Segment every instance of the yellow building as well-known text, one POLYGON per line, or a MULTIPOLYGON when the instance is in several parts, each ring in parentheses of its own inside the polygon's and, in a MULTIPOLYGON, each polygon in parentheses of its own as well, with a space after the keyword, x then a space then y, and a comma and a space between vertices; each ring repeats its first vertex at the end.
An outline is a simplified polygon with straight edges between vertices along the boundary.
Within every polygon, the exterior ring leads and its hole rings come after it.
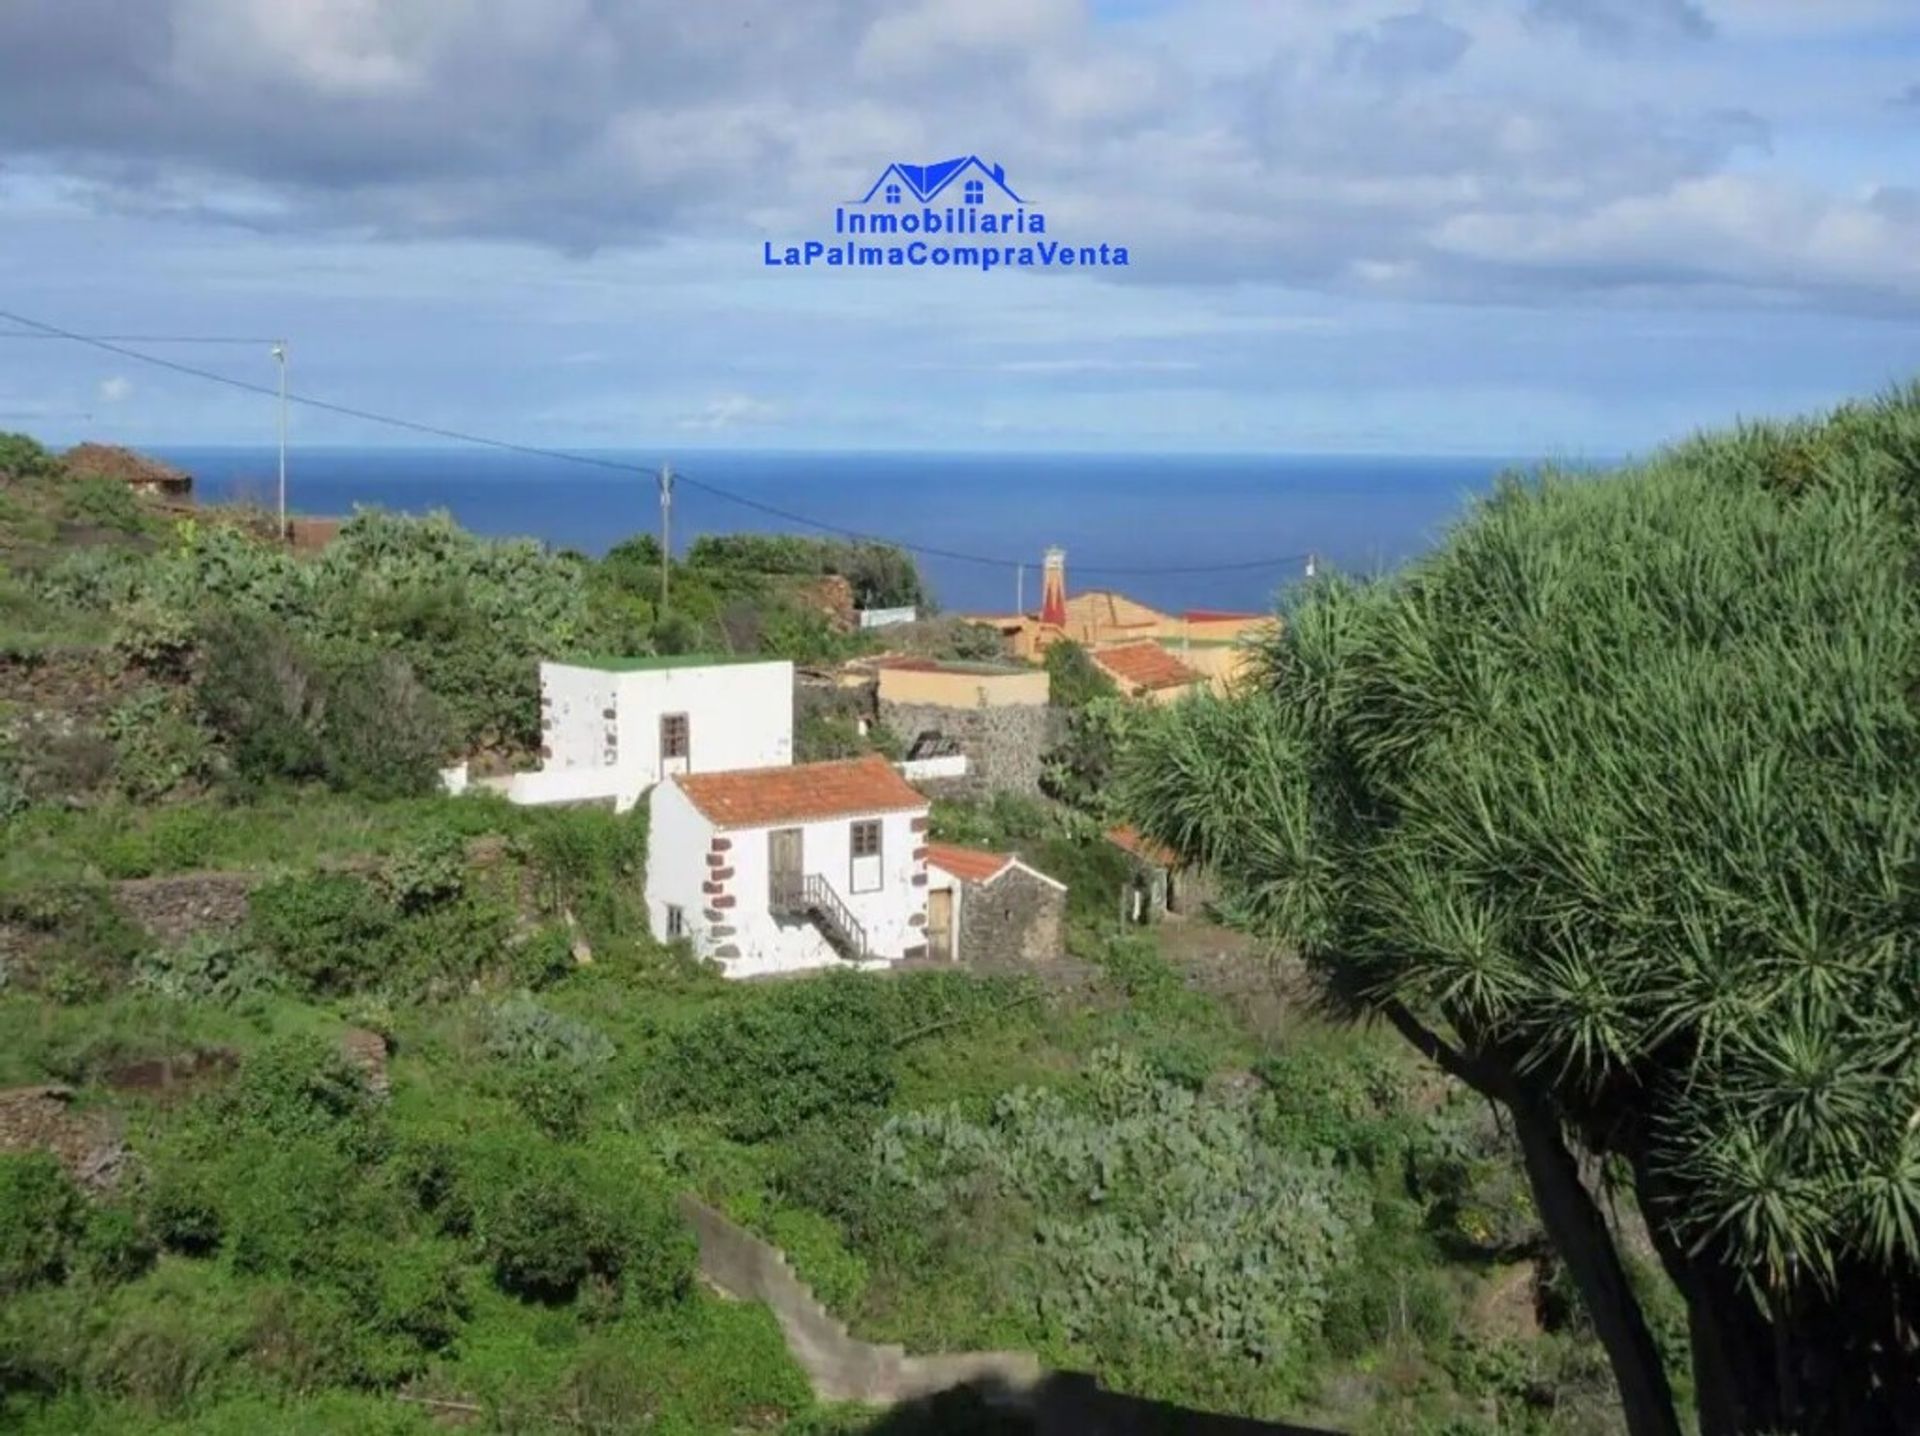
MULTIPOLYGON (((1215 691, 1224 691, 1241 678, 1251 658, 1251 645, 1273 631, 1276 620, 1267 614, 1200 609, 1168 614, 1113 590, 1094 589, 1067 597, 1063 551, 1050 548, 1046 557, 1041 611, 1037 613, 973 616, 972 621, 997 629, 1012 656, 1031 661, 1039 659, 1051 643, 1069 639, 1088 649, 1098 661, 1100 650, 1145 643, 1156 644, 1203 677, 1215 691)), ((1151 690, 1159 694, 1188 686, 1184 680, 1180 685, 1164 684, 1151 690)), ((1139 668, 1146 660, 1137 657, 1126 661, 1139 668)))
POLYGON ((972 709, 1029 705, 1046 706, 1050 695, 1050 675, 1043 669, 900 656, 879 658, 868 665, 877 675, 877 697, 882 702, 972 709))

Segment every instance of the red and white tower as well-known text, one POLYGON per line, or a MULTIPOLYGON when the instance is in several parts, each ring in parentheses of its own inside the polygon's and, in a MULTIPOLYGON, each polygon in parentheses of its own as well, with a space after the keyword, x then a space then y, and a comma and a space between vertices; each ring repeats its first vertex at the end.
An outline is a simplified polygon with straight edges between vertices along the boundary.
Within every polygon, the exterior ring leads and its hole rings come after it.
POLYGON ((1044 556, 1042 601, 1040 615, 1041 623, 1064 629, 1067 622, 1065 579, 1065 551, 1058 547, 1049 547, 1044 556))

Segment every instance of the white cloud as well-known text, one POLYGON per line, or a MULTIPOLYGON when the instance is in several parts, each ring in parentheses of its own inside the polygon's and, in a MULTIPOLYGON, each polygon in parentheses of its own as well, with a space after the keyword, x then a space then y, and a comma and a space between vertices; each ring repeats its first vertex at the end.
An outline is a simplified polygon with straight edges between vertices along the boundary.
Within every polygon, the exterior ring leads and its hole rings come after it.
POLYGON ((132 382, 123 376, 113 376, 101 381, 96 389, 99 401, 110 404, 116 404, 122 402, 129 397, 133 390, 132 382))
POLYGON ((687 430, 714 432, 748 426, 775 423, 783 416, 783 409, 772 402, 741 393, 732 393, 714 397, 698 410, 679 419, 677 427, 687 430))
MULTIPOLYGON (((1893 80, 1859 100, 1855 55, 1796 54, 1791 72, 1765 40, 1735 49, 1740 24, 1781 26, 1788 0, 1707 9, 1685 0, 1385 0, 1279 5, 1270 0, 1198 0, 1118 26, 1098 24, 1087 0, 733 0, 723 7, 670 0, 496 0, 479 7, 410 0, 20 0, 0 10, 0 163, 60 175, 61 191, 102 210, 299 236, 528 241, 571 255, 700 240, 751 255, 759 238, 813 225, 887 161, 982 152, 1046 209, 1053 232, 1128 244, 1133 265, 1104 278, 1141 287, 1268 282, 1321 291, 1492 302, 1593 293, 1613 280, 1732 295, 1751 283, 1810 304, 1908 302, 1920 217, 1840 193, 1769 155, 1772 124, 1752 106, 1792 107, 1796 123, 1826 126, 1850 103, 1888 122, 1893 80), (1736 236, 1680 212, 1711 201, 1733 215, 1784 213, 1795 221, 1736 236)), ((1889 184, 1920 165, 1920 139, 1882 138, 1889 184)), ((1836 25, 1894 24, 1890 0, 1846 0, 1836 25)))

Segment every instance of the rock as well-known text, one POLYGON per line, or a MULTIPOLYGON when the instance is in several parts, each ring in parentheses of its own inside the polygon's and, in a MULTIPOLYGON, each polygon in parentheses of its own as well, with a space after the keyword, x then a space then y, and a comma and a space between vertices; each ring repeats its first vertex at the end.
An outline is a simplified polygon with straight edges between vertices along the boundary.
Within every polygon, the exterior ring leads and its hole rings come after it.
POLYGON ((363 1072, 369 1091, 379 1100, 384 1101, 390 1094, 390 1082, 387 1065, 388 1053, 386 1040, 382 1035, 363 1028, 351 1028, 342 1034, 338 1044, 342 1054, 363 1072))

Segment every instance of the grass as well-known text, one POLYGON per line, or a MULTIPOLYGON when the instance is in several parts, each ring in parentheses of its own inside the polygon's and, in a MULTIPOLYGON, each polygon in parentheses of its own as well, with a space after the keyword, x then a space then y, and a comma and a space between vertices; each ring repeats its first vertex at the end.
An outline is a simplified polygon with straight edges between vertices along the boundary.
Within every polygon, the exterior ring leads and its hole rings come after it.
MULTIPOLYGON (((106 958, 93 965, 100 986, 57 1001, 42 991, 0 990, 0 1086, 57 1080, 79 1086, 81 1106, 112 1109, 143 1161, 201 1151, 188 1139, 207 1109, 192 1093, 135 1095, 108 1079, 125 1062, 215 1047, 248 1059, 289 1034, 334 1041, 350 1022, 389 1032, 391 1096, 382 1116, 384 1152, 542 1150, 569 1158, 613 1152, 678 1189, 696 1191, 783 1248, 801 1275, 859 1337, 930 1351, 1012 1347, 1167 1400, 1274 1415, 1307 1415, 1322 1384, 1405 1367, 1406 1379, 1378 1403, 1410 1431, 1436 1411, 1452 1411, 1482 1365, 1445 1366, 1439 1342, 1414 1332, 1363 1333, 1356 1355, 1307 1354, 1275 1368, 1069 1337, 1031 1298, 1031 1212, 992 1203, 922 1234, 862 1225, 790 1176, 807 1134, 787 1129, 752 1143, 727 1137, 723 1112, 676 1110, 663 1101, 662 1073, 691 1060, 686 1035, 767 1007, 804 986, 727 984, 626 933, 536 994, 547 1011, 591 1029, 612 1049, 589 1083, 577 1135, 549 1138, 487 1038, 489 1015, 507 991, 497 976, 429 1002, 265 993, 229 1007, 132 991, 106 958)), ((104 1294, 69 1285, 31 1291, 0 1323, 0 1370, 14 1349, 87 1378, 57 1377, 44 1399, 22 1392, 0 1407, 0 1424, 29 1432, 435 1430, 433 1411, 397 1400, 396 1390, 482 1407, 478 1430, 857 1431, 864 1417, 815 1405, 768 1312, 696 1292, 669 1308, 602 1312, 588 1297, 546 1305, 506 1294, 459 1238, 470 1305, 453 1340, 401 1388, 297 1371, 309 1338, 278 1333, 287 1279, 236 1270, 230 1257, 167 1257, 148 1275, 104 1294)), ((1217 996, 1195 989, 1150 933, 1118 931, 1107 899, 1117 858, 1092 825, 1038 805, 1003 803, 967 812, 942 804, 938 828, 1023 849, 1077 886, 1070 938, 1082 979, 1072 988, 951 973, 879 977, 891 1089, 883 1107, 838 1114, 855 1168, 888 1116, 953 1109, 986 1126, 1016 1088, 1080 1090, 1095 1053, 1117 1046, 1139 1054, 1161 1079, 1211 1092, 1248 1088, 1251 1072, 1279 1072, 1349 1104, 1286 1104, 1274 1141, 1352 1145, 1352 1123, 1400 1052, 1377 1035, 1330 1028, 1305 1015, 1284 1036, 1293 1061, 1217 996)), ((317 792, 264 792, 242 801, 26 813, 7 827, 0 894, 24 903, 45 884, 215 868, 293 870, 408 851, 437 836, 526 835, 536 858, 556 816, 474 796, 373 802, 317 792)), ((1384 1225, 1359 1283, 1445 1269, 1446 1310, 1459 1318, 1481 1279, 1471 1266, 1447 1267, 1393 1166, 1381 1190, 1401 1226, 1384 1225)), ((637 878, 582 860, 570 902, 617 906, 637 878)), ((575 837, 619 841, 594 815, 580 814, 575 837)), ((380 1166, 367 1187, 378 1191, 398 1167, 380 1166)), ((815 1173, 830 1187, 857 1173, 815 1173)))
POLYGON ((321 790, 268 792, 255 801, 236 805, 211 796, 161 807, 114 802, 87 809, 36 808, 10 821, 0 859, 0 891, 54 881, 139 878, 204 870, 263 871, 392 854, 445 832, 467 837, 525 832, 537 818, 493 795, 437 796, 376 802, 321 790))

